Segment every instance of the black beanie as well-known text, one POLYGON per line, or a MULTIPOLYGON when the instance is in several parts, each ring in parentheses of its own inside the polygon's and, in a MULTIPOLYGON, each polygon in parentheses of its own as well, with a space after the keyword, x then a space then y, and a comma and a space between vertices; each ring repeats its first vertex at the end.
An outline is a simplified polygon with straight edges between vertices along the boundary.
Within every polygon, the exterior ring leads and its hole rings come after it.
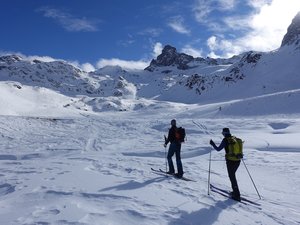
POLYGON ((174 119, 171 120, 171 125, 174 126, 176 126, 176 120, 174 119))
POLYGON ((222 134, 223 134, 225 135, 230 134, 230 132, 229 128, 223 128, 222 134))

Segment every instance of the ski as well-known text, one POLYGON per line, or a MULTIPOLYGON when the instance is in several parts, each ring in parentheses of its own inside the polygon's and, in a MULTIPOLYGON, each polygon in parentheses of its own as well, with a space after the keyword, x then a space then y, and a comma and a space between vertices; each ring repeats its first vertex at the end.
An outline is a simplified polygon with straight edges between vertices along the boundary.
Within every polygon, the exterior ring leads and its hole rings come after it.
MULTIPOLYGON (((211 189, 212 192, 219 194, 225 197, 233 200, 235 199, 232 199, 230 195, 228 194, 222 193, 224 192, 219 191, 216 189, 211 189)), ((247 203, 242 201, 238 202, 246 205, 249 203, 247 203)))
POLYGON ((176 176, 175 174, 168 174, 164 171, 161 169, 157 169, 151 168, 151 170, 158 173, 163 174, 167 176, 173 177, 179 179, 186 181, 190 181, 195 182, 197 181, 184 177, 180 177, 182 178, 176 176))
MULTIPOLYGON (((214 192, 218 193, 226 197, 232 198, 231 197, 230 191, 219 188, 211 184, 210 185, 210 190, 214 192)), ((250 200, 244 197, 241 197, 241 202, 243 203, 247 202, 246 203, 252 204, 256 206, 260 206, 262 205, 258 203, 250 200)))

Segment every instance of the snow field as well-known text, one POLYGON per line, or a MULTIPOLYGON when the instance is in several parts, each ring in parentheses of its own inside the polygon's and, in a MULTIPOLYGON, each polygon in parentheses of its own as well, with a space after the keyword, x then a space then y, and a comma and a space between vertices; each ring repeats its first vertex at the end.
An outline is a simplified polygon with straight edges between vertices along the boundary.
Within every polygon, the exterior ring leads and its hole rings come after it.
MULTIPOLYGON (((200 118, 194 106, 189 108, 183 113, 178 114, 178 104, 163 110, 138 112, 102 113, 97 115, 87 114, 83 117, 62 118, 0 116, 0 182, 0 224, 131 224, 166 224, 170 225, 201 224, 298 224, 300 220, 299 210, 300 196, 299 150, 300 140, 295 137, 299 135, 300 120, 296 118, 270 117, 200 118), (259 199, 243 164, 239 168, 237 175, 242 195, 260 203, 261 207, 238 203, 213 193, 207 194, 208 163, 210 148, 208 144, 211 137, 218 144, 221 140, 221 131, 223 127, 230 127, 232 133, 245 140, 245 162, 263 199, 259 199), (153 173, 150 168, 165 168, 165 150, 163 146, 163 135, 167 133, 171 118, 176 118, 179 126, 184 126, 187 131, 187 142, 182 145, 182 158, 185 176, 196 180, 196 182, 187 182, 153 173)), ((224 158, 224 152, 212 151, 211 182, 217 186, 230 189, 224 158)))

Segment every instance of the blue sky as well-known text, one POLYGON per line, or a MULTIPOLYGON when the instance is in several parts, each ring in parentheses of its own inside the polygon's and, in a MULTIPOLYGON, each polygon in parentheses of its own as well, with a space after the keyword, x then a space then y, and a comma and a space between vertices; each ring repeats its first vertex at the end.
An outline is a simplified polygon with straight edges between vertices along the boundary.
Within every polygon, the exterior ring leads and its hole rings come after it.
POLYGON ((38 57, 46 60, 61 59, 71 62, 86 70, 91 70, 108 65, 118 64, 126 68, 143 68, 160 53, 164 45, 169 44, 177 48, 177 51, 182 52, 198 57, 228 57, 248 50, 269 51, 278 48, 289 24, 300 9, 300 0, 173 0, 50 0, 1 0, 0 15, 0 25, 1 29, 0 42, 0 54, 18 53, 28 57, 38 57))

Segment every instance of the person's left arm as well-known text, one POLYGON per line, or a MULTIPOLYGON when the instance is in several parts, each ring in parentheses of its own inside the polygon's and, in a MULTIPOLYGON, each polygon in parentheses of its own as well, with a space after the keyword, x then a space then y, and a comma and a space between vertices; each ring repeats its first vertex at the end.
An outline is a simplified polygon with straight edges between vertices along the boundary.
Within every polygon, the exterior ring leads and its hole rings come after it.
POLYGON ((214 142, 215 141, 210 140, 210 143, 212 146, 216 151, 220 151, 227 146, 226 145, 226 144, 225 137, 220 144, 218 147, 214 142))

